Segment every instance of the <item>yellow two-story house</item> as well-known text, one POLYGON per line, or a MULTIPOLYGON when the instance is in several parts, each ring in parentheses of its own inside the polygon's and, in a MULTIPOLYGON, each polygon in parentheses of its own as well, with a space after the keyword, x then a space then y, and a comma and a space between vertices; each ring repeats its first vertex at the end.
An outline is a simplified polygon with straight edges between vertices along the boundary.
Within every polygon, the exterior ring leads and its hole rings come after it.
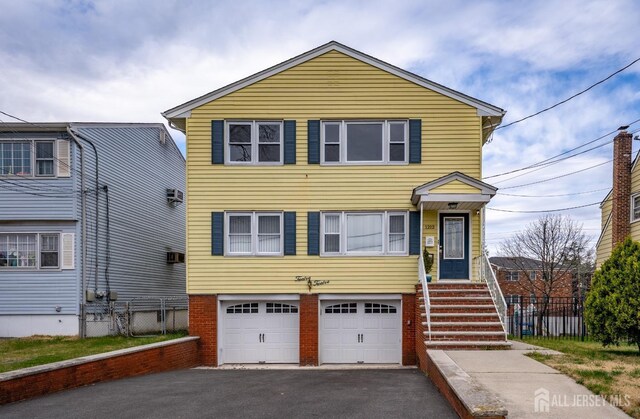
POLYGON ((482 147, 505 113, 502 109, 430 81, 338 43, 334 41, 162 113, 173 126, 187 134, 187 291, 190 297, 190 332, 200 336, 204 362, 210 365, 241 363, 298 363, 308 365, 331 363, 415 363, 415 330, 416 290, 424 247, 435 255, 432 283, 477 281, 476 261, 481 256, 484 208, 497 189, 481 181, 482 147))

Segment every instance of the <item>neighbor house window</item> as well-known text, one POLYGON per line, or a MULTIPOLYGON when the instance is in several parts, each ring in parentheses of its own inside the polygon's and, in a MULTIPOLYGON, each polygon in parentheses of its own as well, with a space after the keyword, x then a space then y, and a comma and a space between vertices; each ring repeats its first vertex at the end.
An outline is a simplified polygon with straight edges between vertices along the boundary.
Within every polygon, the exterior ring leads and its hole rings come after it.
POLYGON ((27 141, 11 142, 0 141, 0 175, 17 176, 36 176, 51 177, 55 176, 55 141, 41 141, 25 140, 27 141))
POLYGON ((408 222, 407 212, 387 212, 331 212, 323 213, 321 229, 322 233, 321 254, 326 255, 406 255, 408 249, 407 238, 408 222))
POLYGON ((32 169, 31 142, 0 142, 0 175, 32 176, 32 169))
POLYGON ((282 255, 283 244, 282 217, 282 213, 252 212, 245 213, 226 213, 226 221, 225 226, 227 246, 226 247, 228 255, 282 255))
POLYGON ((54 176, 54 142, 49 142, 40 141, 35 143, 36 155, 36 176, 54 176))
POLYGON ((520 297, 518 296, 520 295, 506 295, 505 298, 505 302, 508 304, 519 304, 520 297))
POLYGON ((321 155, 322 163, 331 164, 383 164, 406 163, 408 154, 407 150, 408 140, 408 121, 386 121, 326 121, 322 122, 321 136, 322 140, 321 155))
POLYGON ((509 281, 518 281, 519 279, 519 272, 517 271, 507 271, 506 274, 506 280, 509 281))
POLYGON ((529 280, 531 281, 535 281, 537 277, 537 272, 535 271, 530 271, 529 274, 529 280))
POLYGON ((282 164, 283 158, 283 152, 282 141, 283 135, 282 122, 256 121, 227 122, 226 138, 227 148, 227 162, 233 164, 282 164))
POLYGON ((635 221, 640 220, 640 194, 638 194, 631 197, 631 204, 632 220, 630 221, 635 221))
POLYGON ((0 268, 24 268, 28 269, 43 268, 59 268, 59 234, 15 233, 0 233, 0 268))

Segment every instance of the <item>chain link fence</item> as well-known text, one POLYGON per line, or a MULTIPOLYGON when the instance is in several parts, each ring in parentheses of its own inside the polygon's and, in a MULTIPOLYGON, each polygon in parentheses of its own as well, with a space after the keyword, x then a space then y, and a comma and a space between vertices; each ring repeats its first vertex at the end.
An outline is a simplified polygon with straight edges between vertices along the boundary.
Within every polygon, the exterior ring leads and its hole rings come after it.
POLYGON ((180 297, 143 297, 135 298, 129 301, 93 302, 82 305, 81 311, 83 331, 82 336, 88 337, 112 335, 135 336, 150 336, 188 330, 188 297, 182 296, 180 297))

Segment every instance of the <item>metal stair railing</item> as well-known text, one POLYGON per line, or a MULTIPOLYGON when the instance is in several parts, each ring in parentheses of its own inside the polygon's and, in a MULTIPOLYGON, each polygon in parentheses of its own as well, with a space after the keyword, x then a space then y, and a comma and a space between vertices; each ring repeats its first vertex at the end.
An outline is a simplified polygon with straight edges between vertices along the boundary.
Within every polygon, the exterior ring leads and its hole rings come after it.
POLYGON ((479 277, 481 281, 486 283, 497 311, 504 331, 507 332, 506 324, 507 316, 507 305, 497 280, 493 271, 491 268, 490 263, 486 254, 478 257, 479 258, 478 263, 479 277))
POLYGON ((419 255, 418 260, 418 270, 419 280, 422 286, 423 299, 425 308, 427 325, 428 336, 428 340, 431 341, 431 328, 430 311, 431 307, 428 288, 426 278, 426 274, 423 257, 419 255))

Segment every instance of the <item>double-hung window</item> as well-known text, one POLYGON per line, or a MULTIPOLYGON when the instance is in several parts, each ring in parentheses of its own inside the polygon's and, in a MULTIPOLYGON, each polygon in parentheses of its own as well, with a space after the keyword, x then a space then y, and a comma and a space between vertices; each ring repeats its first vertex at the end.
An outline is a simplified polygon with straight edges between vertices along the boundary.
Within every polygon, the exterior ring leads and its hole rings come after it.
POLYGON ((50 141, 35 141, 36 159, 36 168, 35 172, 36 176, 54 176, 54 142, 50 141))
POLYGON ((230 121, 226 125, 227 162, 231 164, 282 164, 283 160, 283 129, 282 122, 274 121, 230 121))
POLYGON ((321 132, 322 145, 321 150, 321 160, 323 164, 400 164, 407 163, 408 151, 408 121, 401 121, 384 120, 380 121, 323 121, 321 132))
POLYGON ((640 220, 640 194, 636 194, 631 197, 631 222, 635 221, 640 220))
POLYGON ((283 232, 282 213, 264 212, 228 212, 226 216, 225 228, 227 245, 226 247, 228 255, 256 255, 277 256, 283 254, 283 232))
POLYGON ((322 213, 321 224, 321 254, 326 256, 341 255, 408 255, 407 225, 408 217, 406 212, 396 212, 386 211, 384 212, 328 212, 322 213))
POLYGON ((60 235, 56 233, 0 233, 0 268, 24 268, 28 269, 45 268, 59 268, 59 239, 60 235))
POLYGON ((505 276, 507 281, 519 281, 519 271, 507 271, 505 276))

